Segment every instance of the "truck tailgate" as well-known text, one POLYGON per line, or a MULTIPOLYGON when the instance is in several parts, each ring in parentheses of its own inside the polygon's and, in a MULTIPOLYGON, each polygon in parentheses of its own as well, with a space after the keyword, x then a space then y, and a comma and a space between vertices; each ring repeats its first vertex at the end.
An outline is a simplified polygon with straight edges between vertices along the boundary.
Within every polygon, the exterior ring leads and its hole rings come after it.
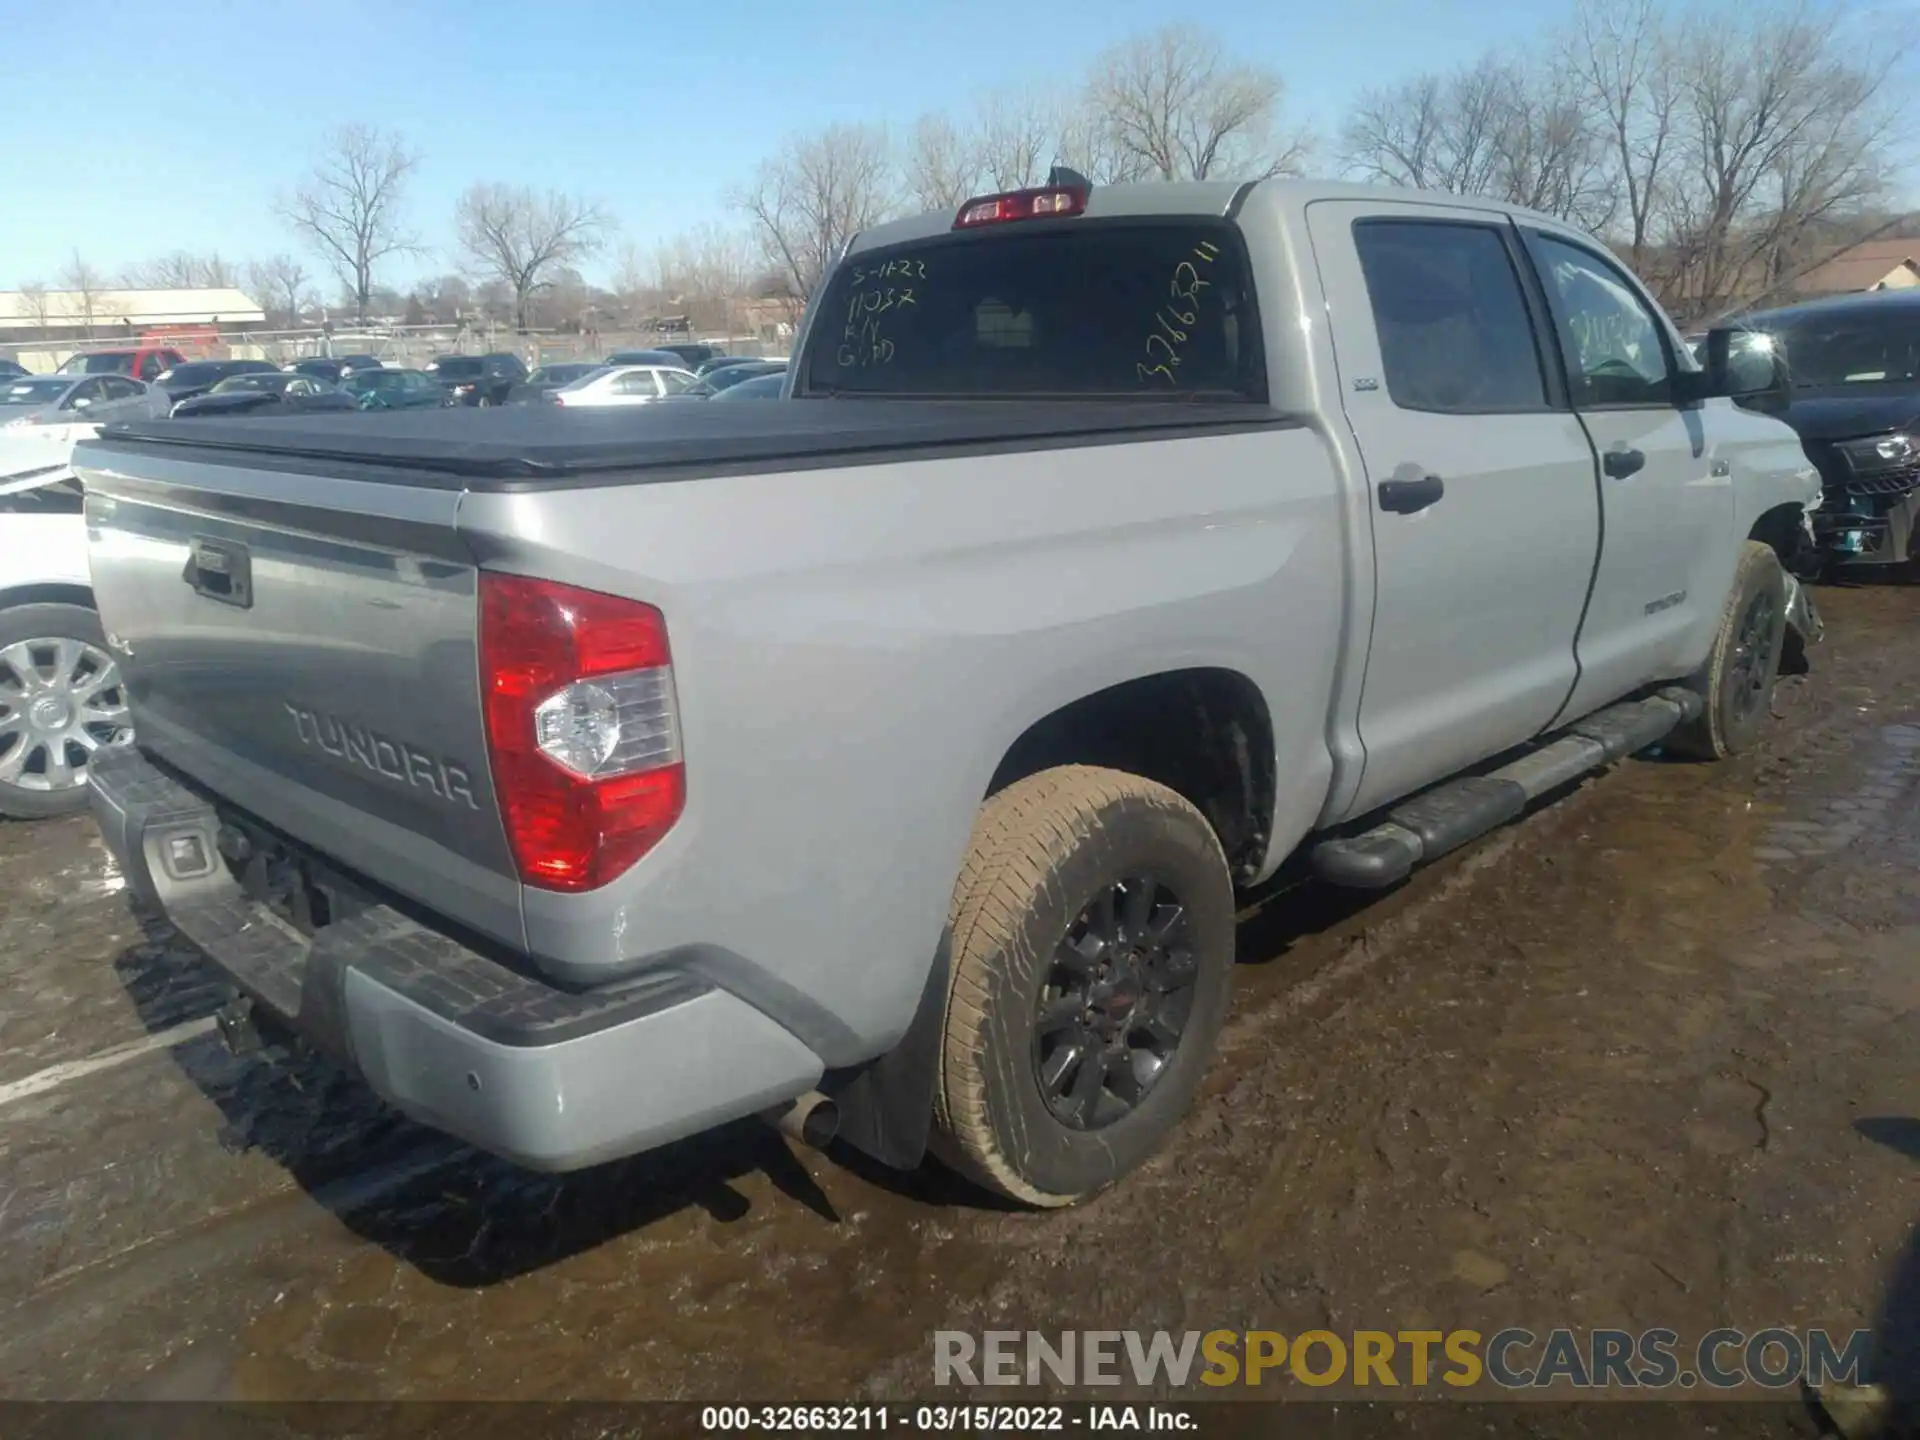
POLYGON ((99 609, 129 687, 142 748, 221 795, 241 797, 251 814, 393 890, 463 920, 506 944, 523 944, 519 890, 491 784, 477 674, 476 567, 456 531, 459 491, 182 460, 164 455, 127 454, 85 467, 90 560, 99 609))

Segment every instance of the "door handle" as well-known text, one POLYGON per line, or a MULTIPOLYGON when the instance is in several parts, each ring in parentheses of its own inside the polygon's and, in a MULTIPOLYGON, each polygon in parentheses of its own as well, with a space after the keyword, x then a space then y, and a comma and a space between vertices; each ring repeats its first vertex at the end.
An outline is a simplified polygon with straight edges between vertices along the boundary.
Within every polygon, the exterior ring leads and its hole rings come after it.
POLYGON ((1410 514, 1423 510, 1440 500, 1444 494, 1444 483, 1440 476, 1428 475, 1421 479, 1409 480, 1390 479, 1380 482, 1377 488, 1381 508, 1389 513, 1410 514))
POLYGON ((1602 458, 1604 471, 1611 478, 1624 479, 1640 471, 1647 461, 1643 451, 1625 446, 1616 446, 1605 451, 1602 458))

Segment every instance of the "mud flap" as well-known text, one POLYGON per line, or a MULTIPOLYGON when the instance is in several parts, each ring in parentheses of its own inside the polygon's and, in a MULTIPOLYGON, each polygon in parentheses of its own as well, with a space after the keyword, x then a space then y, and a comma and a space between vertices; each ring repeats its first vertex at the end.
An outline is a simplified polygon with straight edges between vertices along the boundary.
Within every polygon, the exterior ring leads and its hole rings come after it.
POLYGON ((950 931, 944 931, 915 1013, 904 1036, 891 1050, 863 1065, 827 1075, 819 1088, 834 1099, 840 1115, 838 1138, 886 1166, 909 1171, 920 1165, 926 1151, 939 1068, 939 1055, 950 977, 950 931))
POLYGON ((1809 587, 1789 571, 1785 576, 1788 588, 1786 615, 1788 634, 1782 655, 1779 673, 1785 675, 1807 674, 1811 668, 1806 655, 1807 648, 1820 642, 1824 633, 1824 623, 1814 603, 1809 587))

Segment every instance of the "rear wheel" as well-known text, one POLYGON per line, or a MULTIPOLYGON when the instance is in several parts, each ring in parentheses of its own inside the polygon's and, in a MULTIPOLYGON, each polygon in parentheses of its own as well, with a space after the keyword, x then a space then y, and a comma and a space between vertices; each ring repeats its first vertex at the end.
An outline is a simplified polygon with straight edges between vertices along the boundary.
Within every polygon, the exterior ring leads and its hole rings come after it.
POLYGON ((126 698, 97 613, 80 605, 52 603, 27 605, 0 612, 0 815, 40 819, 86 808, 88 769, 92 756, 104 747, 131 742, 132 734, 126 698))
POLYGON ((1667 743, 1670 750, 1702 759, 1722 759, 1752 746, 1771 710, 1771 698, 1784 650, 1788 590, 1785 575, 1773 550, 1762 542, 1746 541, 1707 662, 1688 682, 1703 698, 1702 714, 1676 731, 1667 743))
POLYGON ((951 911, 952 969, 935 1114, 934 1153, 966 1177, 1005 1196, 1038 1207, 1082 1200, 1135 1168, 1155 1152, 1185 1113, 1210 1058, 1228 1003, 1235 934, 1232 882, 1217 836, 1195 807, 1165 786, 1122 772, 1072 765, 1042 772, 992 797, 981 811, 951 911))

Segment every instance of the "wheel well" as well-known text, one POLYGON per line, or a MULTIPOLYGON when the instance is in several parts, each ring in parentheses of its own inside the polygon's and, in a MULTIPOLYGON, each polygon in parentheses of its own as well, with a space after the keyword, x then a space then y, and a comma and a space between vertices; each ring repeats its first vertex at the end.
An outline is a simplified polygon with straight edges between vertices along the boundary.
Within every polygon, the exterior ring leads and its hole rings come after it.
POLYGON ((1237 876, 1251 878, 1265 858, 1276 792, 1275 755, 1270 714, 1258 687, 1238 672, 1211 668, 1169 672, 1122 683, 1070 703, 1035 722, 1012 744, 989 784, 989 796, 1040 770, 1071 763, 1096 765, 1138 774, 1168 786, 1195 805, 1213 827, 1237 876))
POLYGON ((1807 558, 1806 551, 1808 542, 1803 523, 1804 509, 1799 503, 1784 503, 1764 512, 1756 521, 1749 533, 1749 539, 1767 544, 1774 550, 1783 567, 1791 573, 1804 573, 1807 558))
POLYGON ((0 591, 0 610, 29 604, 56 603, 77 605, 89 609, 98 609, 91 591, 87 586, 59 583, 44 583, 20 586, 0 591))

